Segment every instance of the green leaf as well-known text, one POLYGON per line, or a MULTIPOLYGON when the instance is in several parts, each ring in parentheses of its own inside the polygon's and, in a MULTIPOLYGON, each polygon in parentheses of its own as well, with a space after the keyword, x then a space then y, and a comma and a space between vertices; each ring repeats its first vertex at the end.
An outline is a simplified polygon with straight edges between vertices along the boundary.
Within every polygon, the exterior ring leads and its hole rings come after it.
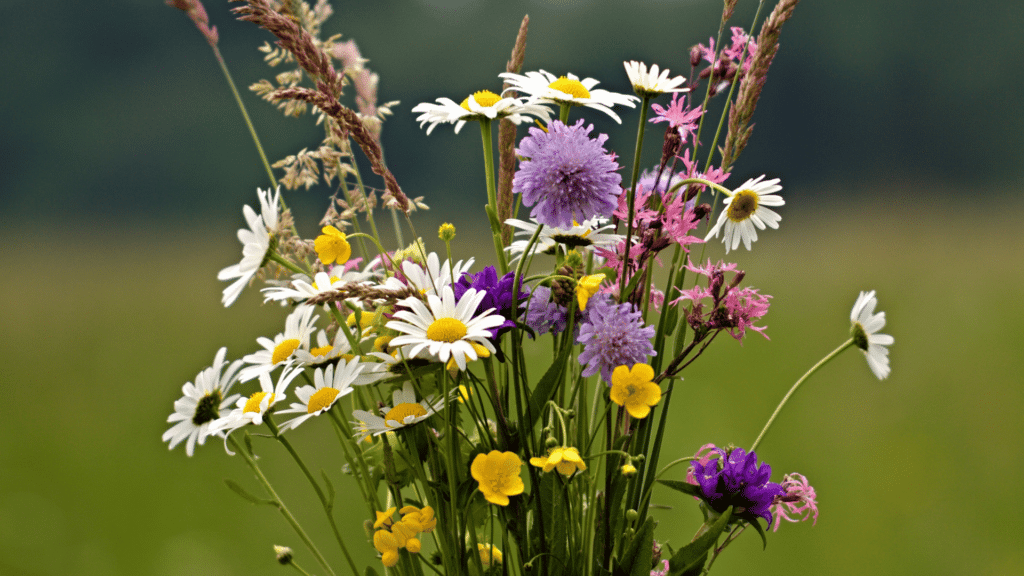
POLYGON ((378 573, 372 568, 373 567, 368 565, 365 570, 364 572, 364 576, 378 576, 378 573))
POLYGON ((764 530, 760 525, 757 516, 747 521, 751 524, 760 536, 762 540, 763 546, 763 551, 767 546, 767 541, 766 534, 764 530))
POLYGON ((653 538, 655 523, 653 517, 648 517, 640 530, 636 533, 627 555, 622 559, 626 561, 626 565, 631 567, 629 574, 632 576, 649 576, 652 566, 653 544, 653 538))
POLYGON ((573 347, 570 343, 566 343, 560 353, 538 383, 530 399, 525 430, 531 430, 540 416, 545 405, 554 394, 558 386, 562 381, 568 358, 573 347))
POLYGON ((321 474, 327 491, 327 495, 326 508, 330 511, 333 507, 335 497, 336 493, 333 484, 325 471, 321 468, 321 474))
POLYGON ((699 486, 685 482, 670 480, 658 480, 657 482, 675 490, 682 492, 689 495, 701 498, 703 495, 699 486))
POLYGON ((714 547, 718 538, 727 526, 732 515, 733 507, 731 506, 709 526, 705 523, 707 530, 692 542, 677 551, 670 560, 670 575, 675 576, 683 574, 698 566, 702 566, 707 556, 708 551, 714 547))
POLYGON ((275 501, 260 498, 253 495, 247 491, 235 482, 229 479, 224 479, 227 487, 243 498, 254 504, 261 505, 274 505, 275 501))

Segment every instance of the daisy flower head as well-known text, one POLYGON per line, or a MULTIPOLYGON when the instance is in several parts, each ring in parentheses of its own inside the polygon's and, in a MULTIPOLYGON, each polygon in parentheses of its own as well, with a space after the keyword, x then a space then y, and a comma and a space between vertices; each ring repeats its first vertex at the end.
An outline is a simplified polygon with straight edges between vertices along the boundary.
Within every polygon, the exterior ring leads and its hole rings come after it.
POLYGON ((300 403, 292 403, 288 409, 279 411, 280 414, 293 413, 299 413, 300 415, 282 424, 280 428, 282 431, 297 427, 308 419, 321 414, 332 407, 337 400, 352 392, 354 383, 364 366, 359 362, 354 360, 347 363, 341 359, 337 365, 324 368, 317 368, 314 373, 314 386, 302 386, 294 391, 300 403))
POLYGON ((352 410, 352 416, 357 419, 354 429, 360 437, 360 441, 364 440, 370 436, 376 436, 415 424, 427 419, 439 410, 444 405, 444 398, 432 404, 429 398, 418 402, 411 382, 407 381, 401 390, 396 390, 393 394, 393 407, 384 406, 380 410, 383 416, 378 416, 369 412, 360 410, 352 410))
POLYGON ((169 416, 167 421, 175 424, 162 435, 162 441, 169 442, 169 449, 173 449, 181 442, 186 441, 186 454, 192 457, 196 444, 203 445, 207 437, 211 435, 210 426, 213 421, 220 417, 220 412, 228 409, 239 398, 239 394, 226 395, 237 380, 238 372, 242 364, 241 360, 233 361, 224 371, 226 350, 223 346, 216 354, 213 364, 200 372, 195 379, 195 383, 189 382, 182 387, 183 396, 174 402, 174 412, 169 416))
POLYGON ((269 191, 257 190, 262 214, 258 214, 248 205, 243 206, 243 214, 249 228, 238 229, 237 237, 243 246, 243 257, 239 263, 222 269, 218 274, 218 280, 225 281, 236 280, 223 290, 222 301, 225 307, 230 306, 238 297, 243 289, 261 268, 272 249, 272 236, 278 225, 278 210, 280 198, 279 187, 273 196, 269 191))
POLYGON ((437 98, 437 104, 421 103, 412 108, 412 112, 421 114, 417 119, 421 128, 428 123, 427 134, 429 135, 438 124, 454 122, 456 135, 468 121, 488 122, 497 119, 506 119, 517 125, 533 116, 542 119, 547 122, 550 116, 550 110, 541 104, 526 103, 516 98, 504 98, 485 89, 471 94, 459 104, 448 98, 437 98))
POLYGON ((861 292, 851 312, 851 335, 856 346, 862 350, 870 368, 879 380, 885 379, 889 375, 890 371, 887 346, 894 344, 894 339, 891 335, 876 333, 885 326, 885 312, 874 313, 877 302, 874 290, 867 292, 861 292))
POLYGON ((588 377, 600 372, 605 382, 611 384, 613 370, 622 365, 632 365, 645 362, 647 358, 656 354, 650 339, 656 334, 654 326, 644 326, 641 313, 628 303, 616 304, 608 298, 591 298, 587 311, 586 320, 581 324, 577 341, 584 347, 578 358, 580 364, 585 366, 581 375, 588 377))
POLYGON ((290 282, 290 286, 273 286, 262 289, 264 296, 264 303, 271 301, 302 301, 334 291, 338 287, 348 282, 342 279, 324 272, 318 272, 311 283, 308 278, 301 275, 290 282))
POLYGON ((600 82, 592 78, 581 80, 571 73, 558 77, 541 69, 539 72, 528 72, 524 75, 506 72, 498 75, 511 87, 506 90, 512 90, 529 95, 531 103, 551 104, 589 107, 606 113, 618 123, 622 120, 610 108, 615 105, 623 105, 633 108, 639 99, 632 95, 621 94, 593 88, 600 82))
POLYGON ((582 119, 571 127, 556 120, 549 123, 547 131, 537 128, 530 128, 528 136, 522 139, 516 153, 528 159, 521 161, 513 179, 513 193, 521 194, 524 205, 532 207, 531 216, 539 223, 560 228, 570 228, 577 222, 599 217, 609 217, 616 208, 621 189, 622 176, 617 173, 619 165, 603 146, 608 136, 601 133, 596 139, 588 136, 595 126, 584 127, 582 119))
POLYGON ((397 303, 407 309, 395 312, 395 320, 388 322, 386 327, 402 333, 391 341, 390 346, 403 347, 403 352, 408 359, 419 356, 424 352, 447 363, 452 357, 460 370, 466 370, 467 359, 476 360, 480 354, 477 347, 481 347, 492 354, 496 351, 489 340, 491 335, 489 330, 504 323, 505 319, 489 310, 476 315, 476 309, 486 294, 471 288, 456 302, 451 286, 443 286, 440 296, 428 293, 426 303, 414 297, 407 298, 397 303))
POLYGON ((295 351, 300 348, 308 348, 311 335, 318 317, 314 316, 315 306, 299 305, 286 319, 286 324, 284 332, 278 334, 272 339, 261 337, 256 340, 264 349, 248 355, 243 358, 244 363, 251 365, 243 369, 240 374, 240 381, 250 381, 262 374, 271 372, 274 368, 294 358, 295 351))
POLYGON ((449 259, 440 265, 437 253, 431 252, 426 259, 425 265, 421 265, 409 260, 402 261, 402 272, 408 284, 419 290, 421 294, 437 294, 442 287, 451 285, 453 279, 457 280, 472 267, 475 261, 472 257, 466 261, 459 260, 453 264, 449 259))
POLYGON ((237 400, 235 409, 226 416, 214 421, 211 425, 211 429, 216 432, 225 432, 225 444, 229 434, 237 429, 250 424, 259 425, 263 423, 264 417, 272 407, 286 397, 286 391, 292 380, 302 373, 304 368, 292 365, 287 365, 279 376, 276 384, 267 372, 259 375, 261 389, 247 398, 243 397, 237 400))
MULTIPOLYGON (((622 240, 623 236, 607 232, 615 229, 606 218, 595 218, 579 222, 573 221, 572 226, 565 228, 549 226, 542 228, 537 240, 530 252, 530 256, 540 253, 554 255, 560 246, 566 252, 573 249, 583 252, 594 247, 614 248, 622 240)), ((515 229, 514 235, 523 239, 513 241, 506 249, 513 257, 513 262, 525 252, 532 237, 540 224, 535 219, 529 222, 516 219, 508 219, 504 223, 515 229)))
POLYGON ((747 250, 751 249, 751 243, 757 240, 756 228, 764 230, 767 226, 777 230, 781 216, 766 206, 781 206, 785 204, 784 200, 775 193, 782 189, 777 178, 765 181, 763 175, 746 182, 736 190, 727 193, 723 200, 726 205, 715 225, 705 238, 705 242, 714 237, 724 228, 723 242, 727 253, 732 249, 737 249, 742 241, 747 250))
POLYGON ((670 92, 676 93, 689 91, 688 87, 684 86, 686 80, 682 75, 669 79, 670 71, 666 69, 659 72, 659 68, 657 64, 652 65, 649 72, 645 63, 634 61, 624 62, 625 70, 636 95, 640 97, 651 97, 670 92))

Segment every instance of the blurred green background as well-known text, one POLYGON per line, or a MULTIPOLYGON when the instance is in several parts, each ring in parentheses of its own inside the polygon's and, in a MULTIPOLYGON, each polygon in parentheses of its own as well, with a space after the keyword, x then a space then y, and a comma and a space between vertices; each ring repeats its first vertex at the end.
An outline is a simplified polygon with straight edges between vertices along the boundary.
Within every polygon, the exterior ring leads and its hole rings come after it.
MULTIPOLYGON (((751 284, 774 296, 767 320, 771 340, 721 341, 690 369, 672 406, 672 454, 687 455, 706 442, 749 444, 791 382, 847 336, 849 310, 859 290, 876 289, 894 337, 891 378, 877 382, 858 353, 847 353, 807 383, 757 452, 778 472, 804 472, 819 492, 819 523, 784 526, 763 552, 756 537, 743 538, 715 566, 721 574, 1023 574, 1021 479, 1024 474, 1022 248, 1020 227, 1024 116, 1017 109, 1024 82, 1024 8, 1018 1, 930 2, 863 0, 856 3, 802 2, 783 32, 782 45, 754 120, 758 127, 730 182, 767 172, 784 180, 783 226, 734 256, 751 284)), ((10 277, 0 288, 3 352, 0 469, 0 574, 15 576, 138 574, 270 574, 286 570, 274 565, 271 544, 301 546, 274 510, 251 506, 224 488, 224 477, 257 489, 246 468, 213 441, 190 458, 158 441, 179 390, 225 344, 232 359, 254 350, 256 336, 278 332, 283 314, 249 291, 230 310, 220 307, 216 271, 238 260, 239 211, 266 177, 209 48, 184 15, 155 1, 68 4, 56 9, 16 0, 0 6, 4 82, 0 84, 0 264, 10 277)), ((460 228, 459 255, 479 254, 471 231, 483 218, 464 205, 484 202, 478 135, 440 128, 427 138, 408 109, 419 102, 496 87, 522 14, 531 14, 526 68, 593 76, 610 90, 628 90, 620 61, 640 58, 684 74, 689 47, 714 33, 721 5, 716 1, 601 2, 388 1, 338 3, 326 31, 355 39, 381 79, 380 99, 402 101, 383 132, 389 164, 409 195, 423 195, 433 209, 416 220, 426 237, 445 219, 460 228)), ((209 1, 207 7, 239 86, 272 76, 254 49, 270 36, 230 17, 225 3, 209 1)), ((247 93, 245 99, 272 160, 320 141, 311 121, 286 119, 247 93)), ((310 494, 276 446, 265 446, 264 466, 313 532, 326 531, 310 494)), ((693 504, 666 494, 658 538, 687 541, 698 523, 693 504)), ((307 426, 293 433, 300 450, 339 480, 339 455, 320 427, 307 426)), ((302 232, 312 234, 329 190, 318 188, 290 195, 302 232)), ((621 129, 597 114, 586 115, 628 162, 636 116, 627 112, 621 129)), ((361 559, 371 563, 372 548, 361 539, 361 517, 344 518, 361 559)), ((755 2, 741 0, 735 26, 750 21, 755 2)))

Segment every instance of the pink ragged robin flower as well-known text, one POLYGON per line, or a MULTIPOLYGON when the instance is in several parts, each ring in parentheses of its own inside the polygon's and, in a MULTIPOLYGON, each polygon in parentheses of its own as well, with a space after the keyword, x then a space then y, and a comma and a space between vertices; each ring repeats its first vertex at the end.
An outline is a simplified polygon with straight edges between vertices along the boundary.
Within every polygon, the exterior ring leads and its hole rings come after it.
POLYGON ((785 494, 777 498, 771 509, 775 519, 773 531, 777 531, 783 519, 790 522, 805 521, 813 517, 812 525, 815 525, 819 514, 816 499, 816 492, 804 476, 798 473, 791 473, 784 476, 782 484, 785 494))

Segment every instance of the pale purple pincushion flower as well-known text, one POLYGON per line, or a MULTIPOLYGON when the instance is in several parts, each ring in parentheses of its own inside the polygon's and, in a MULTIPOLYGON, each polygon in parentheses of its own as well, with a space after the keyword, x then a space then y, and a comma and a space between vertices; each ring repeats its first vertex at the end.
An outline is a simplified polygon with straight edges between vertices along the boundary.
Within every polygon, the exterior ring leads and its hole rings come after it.
POLYGON ((583 344, 584 348, 578 359, 581 365, 585 366, 581 375, 588 377, 600 371, 602 378, 610 385, 612 372, 616 367, 624 365, 631 367, 635 364, 646 362, 647 357, 657 355, 650 340, 655 334, 655 328, 651 326, 644 326, 641 312, 635 310, 632 304, 616 304, 606 295, 598 294, 591 298, 586 309, 586 318, 581 325, 577 342, 583 344))
POLYGON ((781 486, 786 493, 778 498, 771 508, 776 520, 773 531, 777 531, 783 520, 794 522, 804 521, 813 517, 813 525, 815 525, 819 514, 816 500, 816 492, 804 476, 798 473, 791 473, 784 476, 781 486))
POLYGON ((516 153, 528 159, 521 162, 513 180, 513 192, 521 194, 525 205, 532 207, 531 216, 542 224, 562 228, 571 228, 574 220, 581 222, 597 217, 609 217, 616 208, 622 178, 617 172, 619 165, 603 146, 608 137, 605 133, 593 139, 588 136, 595 126, 584 127, 582 118, 573 127, 553 120, 546 131, 535 127, 529 129, 529 136, 522 139, 516 153))

